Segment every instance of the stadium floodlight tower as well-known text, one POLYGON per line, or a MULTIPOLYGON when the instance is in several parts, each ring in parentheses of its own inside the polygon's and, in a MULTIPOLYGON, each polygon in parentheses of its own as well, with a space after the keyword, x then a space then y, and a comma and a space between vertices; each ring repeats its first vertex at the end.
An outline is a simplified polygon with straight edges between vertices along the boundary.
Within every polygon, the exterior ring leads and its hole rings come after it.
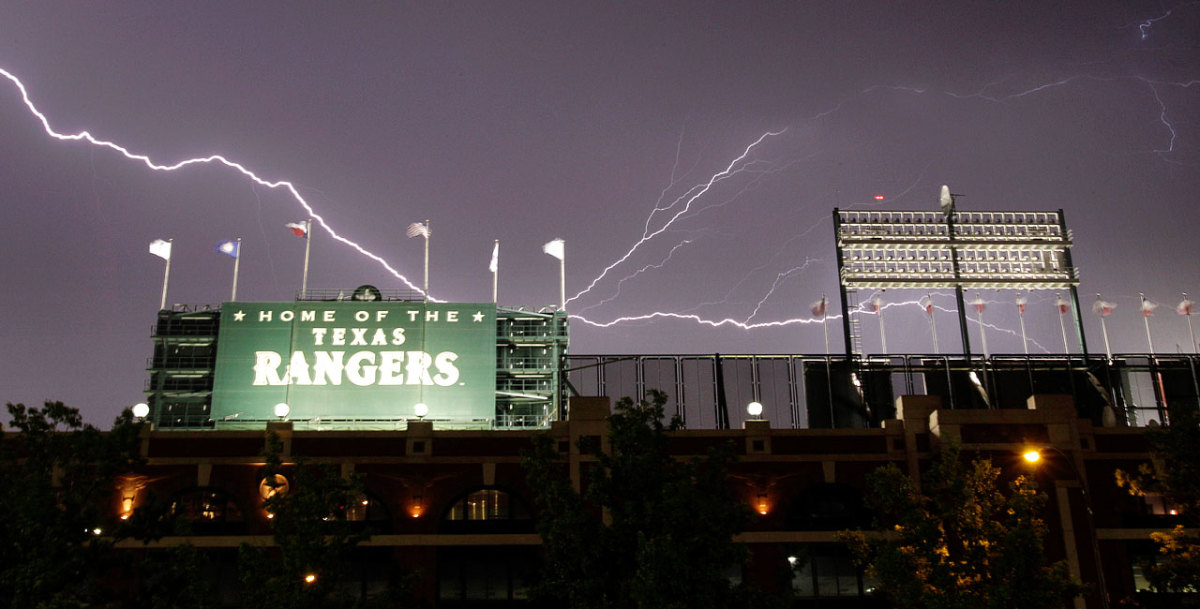
POLYGON ((907 289, 955 289, 964 357, 971 354, 963 294, 964 289, 1069 290, 1081 354, 1087 354, 1077 291, 1078 277, 1071 260, 1072 236, 1065 223, 1063 211, 958 211, 955 206, 956 195, 943 185, 940 197, 941 211, 833 210, 846 356, 862 355, 861 334, 852 313, 858 308, 857 295, 858 290, 907 289))

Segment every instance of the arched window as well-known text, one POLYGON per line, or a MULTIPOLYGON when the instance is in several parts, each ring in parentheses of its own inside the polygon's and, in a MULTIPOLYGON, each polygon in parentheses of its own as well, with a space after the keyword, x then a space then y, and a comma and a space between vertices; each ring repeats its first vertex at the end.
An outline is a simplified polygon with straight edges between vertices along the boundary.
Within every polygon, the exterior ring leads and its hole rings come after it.
POLYGON ((440 528, 445 532, 531 532, 533 528, 530 512, 520 498, 506 491, 495 488, 481 488, 466 494, 453 503, 445 514, 440 528))
POLYGON ((195 534, 228 534, 245 533, 246 527, 242 510, 225 491, 212 487, 199 487, 183 491, 175 495, 169 507, 169 515, 190 524, 195 534))
POLYGON ((361 523, 365 526, 369 526, 375 533, 385 533, 391 531, 391 518, 386 506, 381 500, 369 493, 364 492, 358 494, 349 502, 341 508, 343 516, 347 522, 361 523))

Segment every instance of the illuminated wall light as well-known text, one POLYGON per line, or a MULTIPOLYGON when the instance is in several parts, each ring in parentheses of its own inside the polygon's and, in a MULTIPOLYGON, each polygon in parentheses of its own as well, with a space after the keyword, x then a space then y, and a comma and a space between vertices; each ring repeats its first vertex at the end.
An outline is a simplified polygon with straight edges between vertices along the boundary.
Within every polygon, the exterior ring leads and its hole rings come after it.
POLYGON ((312 584, 316 582, 317 576, 313 573, 305 574, 304 581, 307 584, 312 584))
POLYGON ((128 520, 133 511, 134 503, 134 496, 130 495, 126 495, 122 497, 120 520, 128 520))
POLYGON ((768 495, 764 493, 757 494, 756 507, 757 512, 761 515, 767 515, 769 511, 768 495))
POLYGON ((414 495, 409 509, 409 513, 412 518, 419 518, 424 514, 423 495, 414 495))

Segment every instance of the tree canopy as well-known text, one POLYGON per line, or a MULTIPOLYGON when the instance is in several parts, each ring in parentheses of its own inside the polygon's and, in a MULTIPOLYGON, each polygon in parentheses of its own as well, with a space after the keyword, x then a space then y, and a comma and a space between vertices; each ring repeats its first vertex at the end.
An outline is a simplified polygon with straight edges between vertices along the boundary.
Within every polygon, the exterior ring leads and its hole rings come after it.
POLYGON ((1041 517, 1047 497, 1037 492, 1036 484, 1022 475, 1002 486, 1000 470, 985 458, 963 463, 958 446, 947 443, 943 447, 928 472, 922 477, 922 490, 894 464, 889 464, 868 476, 867 502, 877 515, 876 530, 842 532, 857 562, 879 581, 877 591, 896 607, 932 609, 1046 609, 1060 607, 1082 589, 1069 575, 1064 561, 1049 564, 1044 557, 1043 543, 1046 527, 1041 517))
POLYGON ((0 547, 5 558, 0 561, 0 596, 13 607, 76 607, 102 598, 104 590, 98 583, 110 562, 105 560, 111 550, 116 523, 111 508, 116 490, 116 477, 133 469, 138 462, 138 427, 128 410, 115 420, 112 430, 105 433, 83 422, 79 411, 60 402, 46 402, 42 408, 7 403, 11 433, 0 434, 0 476, 7 488, 0 495, 0 547))
POLYGON ((626 608, 693 608, 733 606, 746 598, 747 590, 730 579, 731 572, 739 575, 745 559, 744 548, 733 542, 733 536, 741 531, 748 517, 748 507, 733 495, 727 484, 727 470, 735 455, 729 446, 713 449, 701 457, 678 461, 667 452, 669 432, 681 426, 677 419, 664 424, 666 394, 651 390, 649 402, 622 398, 608 420, 608 447, 582 442, 579 449, 594 459, 585 463, 581 493, 575 490, 561 455, 548 434, 535 438, 533 450, 525 457, 528 484, 534 489, 538 528, 543 540, 544 565, 532 591, 533 597, 564 607, 595 609, 626 608))
MULTIPOLYGON (((1200 525, 1200 415, 1194 410, 1173 410, 1170 425, 1147 429, 1146 434, 1151 446, 1152 461, 1141 465, 1137 472, 1116 471, 1116 482, 1135 496, 1157 495, 1175 511, 1180 522, 1169 530, 1152 533, 1150 537, 1157 546, 1156 556, 1150 564, 1144 565, 1145 576, 1156 592, 1176 593, 1200 591, 1200 537, 1194 532, 1200 525)), ((1191 607, 1200 606, 1195 594, 1188 594, 1172 600, 1191 607)))

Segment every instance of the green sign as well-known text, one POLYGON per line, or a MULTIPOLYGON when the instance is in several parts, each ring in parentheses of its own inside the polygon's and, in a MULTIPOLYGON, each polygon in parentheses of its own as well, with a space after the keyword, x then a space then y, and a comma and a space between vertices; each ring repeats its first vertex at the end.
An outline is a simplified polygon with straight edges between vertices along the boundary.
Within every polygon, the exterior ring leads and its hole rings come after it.
POLYGON ((276 419, 275 405, 287 403, 289 420, 393 420, 417 416, 416 404, 427 406, 426 419, 490 419, 495 415, 496 309, 494 304, 457 304, 412 302, 302 301, 291 303, 223 303, 219 335, 211 417, 216 421, 276 419))

